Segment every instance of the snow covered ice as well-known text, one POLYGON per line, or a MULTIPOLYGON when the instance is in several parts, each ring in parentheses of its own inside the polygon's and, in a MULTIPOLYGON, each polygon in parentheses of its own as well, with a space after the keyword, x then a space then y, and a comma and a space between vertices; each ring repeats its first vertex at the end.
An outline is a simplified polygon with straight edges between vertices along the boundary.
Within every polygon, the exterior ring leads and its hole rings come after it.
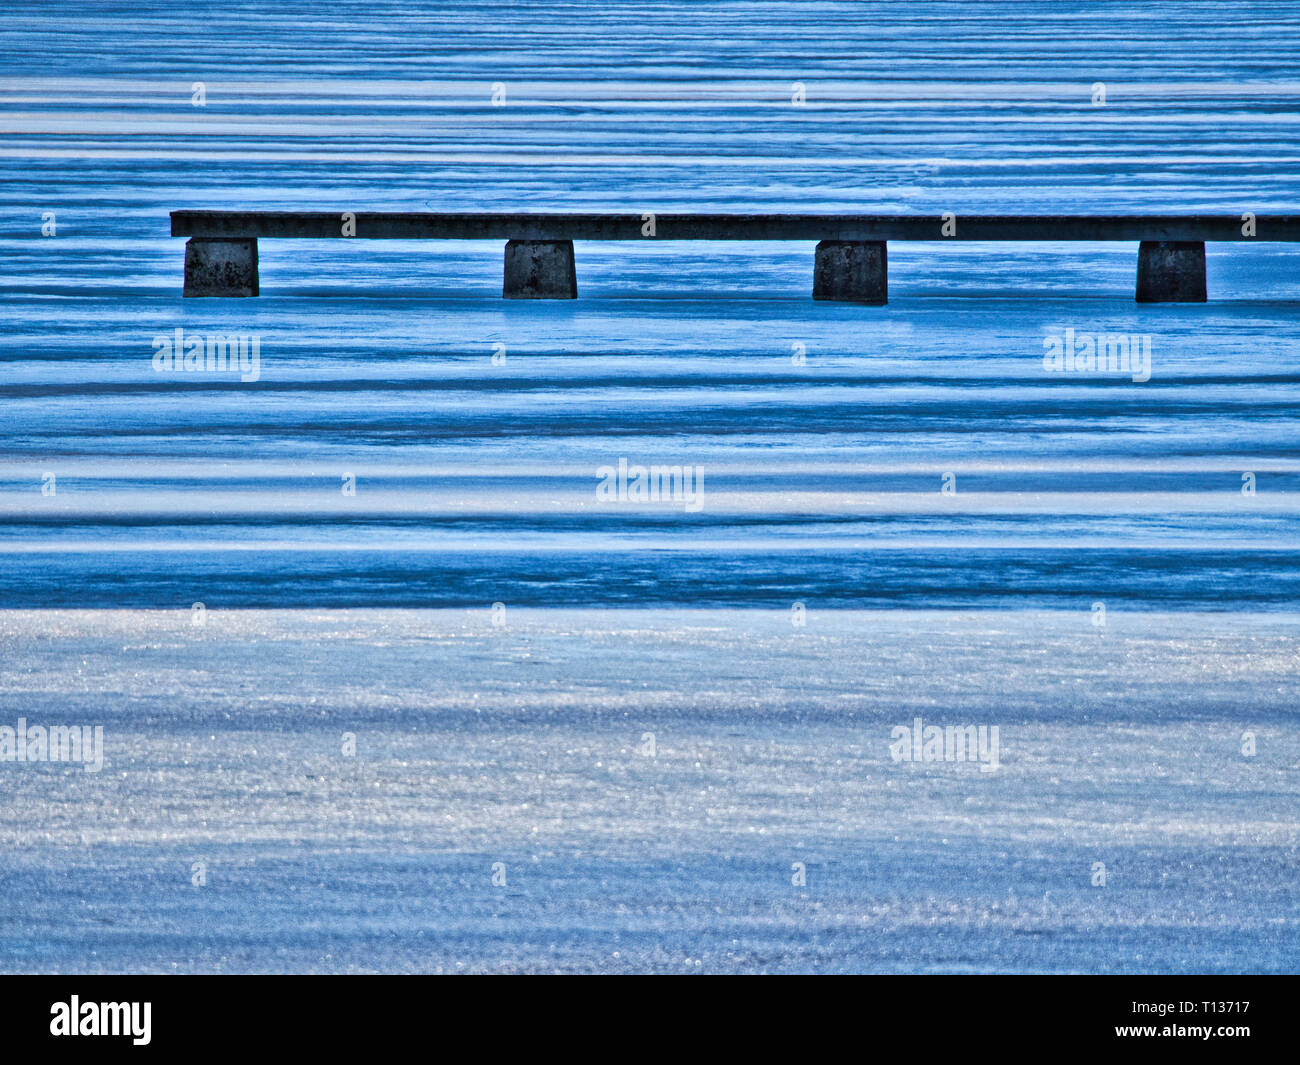
POLYGON ((257 18, 228 5, 135 4, 130 18, 18 1, 0 29, 0 726, 103 727, 103 770, 45 760, 0 762, 0 971, 1294 972, 1300 945, 1297 877, 1300 483, 1300 252, 1285 244, 1209 244, 1207 305, 1135 305, 1135 245, 890 243, 888 306, 813 303, 811 244, 578 244, 576 302, 503 302, 496 242, 263 241, 258 299, 181 299, 183 242, 167 234, 172 209, 1067 213, 1296 211, 1300 48, 1292 5, 1120 4, 1063 11, 1060 4, 494 4, 468 12, 293 4, 257 18), (892 758, 891 736, 926 725, 998 729, 997 770, 973 760, 892 758), (154 341, 190 335, 257 338, 257 370, 160 372, 154 341), (1047 369, 1053 337, 1137 336, 1148 363, 1120 375, 1047 369), (678 465, 700 475, 701 505, 600 495, 601 469, 678 465))

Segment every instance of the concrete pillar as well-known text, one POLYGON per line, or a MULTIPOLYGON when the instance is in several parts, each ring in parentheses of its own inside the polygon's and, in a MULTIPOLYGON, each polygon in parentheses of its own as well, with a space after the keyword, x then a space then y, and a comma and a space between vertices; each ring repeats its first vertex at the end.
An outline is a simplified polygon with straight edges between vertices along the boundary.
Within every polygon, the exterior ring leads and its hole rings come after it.
POLYGON ((577 297, 576 273, 572 240, 509 240, 505 246, 503 297, 511 299, 572 299, 577 297))
POLYGON ((813 298, 818 300, 846 301, 880 305, 887 304, 887 244, 883 241, 843 241, 823 240, 817 245, 815 253, 813 298))
POLYGON ((1207 298, 1204 242, 1189 241, 1185 242, 1141 241, 1140 245, 1137 271, 1136 302, 1205 302, 1207 298))
POLYGON ((186 242, 183 297, 254 297, 259 295, 258 250, 256 238, 210 238, 192 237, 186 242))

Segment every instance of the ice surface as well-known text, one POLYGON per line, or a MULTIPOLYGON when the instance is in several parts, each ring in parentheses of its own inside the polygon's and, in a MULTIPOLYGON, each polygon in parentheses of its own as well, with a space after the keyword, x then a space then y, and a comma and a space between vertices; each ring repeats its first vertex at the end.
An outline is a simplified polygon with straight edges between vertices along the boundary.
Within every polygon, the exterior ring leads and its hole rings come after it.
POLYGON ((181 300, 182 242, 167 235, 171 209, 1059 212, 1296 211, 1300 43, 1293 3, 1207 4, 909 3, 330 5, 131 4, 131 12, 17 0, 0 21, 0 720, 105 726, 106 769, 0 762, 0 970, 1286 971, 1297 968, 1297 660, 1300 250, 1268 243, 1209 246, 1207 305, 1135 306, 1133 245, 891 244, 888 307, 813 303, 811 244, 579 244, 573 303, 502 302, 500 245, 468 242, 261 242, 261 298, 181 300), (1045 372, 1043 339, 1067 329, 1152 336, 1151 380, 1045 372), (892 762, 889 730, 914 720, 1000 727, 1002 768, 892 762), (622 459, 703 469, 700 510, 598 503, 596 469, 622 459), (258 377, 154 372, 153 339, 176 330, 260 337, 258 377))
POLYGON ((7 765, 0 831, 5 857, 0 963, 6 970, 250 970, 1275 971, 1293 969, 1300 929, 1295 879, 1300 748, 1295 735, 1298 624, 1293 618, 1111 612, 1103 629, 1080 613, 809 611, 798 628, 787 611, 508 610, 500 627, 488 611, 208 612, 201 627, 185 612, 6 612, 0 615, 0 719, 104 725, 106 767, 97 774, 64 765, 7 765), (890 730, 919 716, 928 724, 999 726, 1001 766, 893 761, 890 730), (206 862, 206 886, 191 885, 192 862, 206 862), (792 885, 792 863, 805 863, 807 887, 792 885), (1094 862, 1106 864, 1107 884, 1093 887, 1094 862), (1256 735, 1256 755, 1242 755, 1243 732, 1256 735), (344 733, 356 734, 356 756, 342 754, 344 733))

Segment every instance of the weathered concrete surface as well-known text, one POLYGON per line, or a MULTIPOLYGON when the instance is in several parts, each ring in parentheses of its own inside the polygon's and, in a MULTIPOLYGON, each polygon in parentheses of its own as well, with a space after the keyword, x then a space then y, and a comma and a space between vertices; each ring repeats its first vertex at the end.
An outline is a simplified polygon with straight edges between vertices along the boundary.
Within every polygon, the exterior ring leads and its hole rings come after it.
MULTIPOLYGON (((1245 237, 1241 215, 957 215, 946 236, 940 215, 752 214, 697 214, 657 213, 655 240, 795 240, 888 241, 978 240, 983 241, 1300 241, 1300 215, 1260 215, 1255 218, 1255 236, 1245 237)), ((492 212, 448 213, 392 212, 355 212, 355 238, 342 238, 341 212, 206 211, 182 210, 170 213, 172 236, 390 239, 645 240, 643 214, 492 212)))
POLYGON ((887 303, 888 290, 887 273, 887 246, 885 242, 856 242, 823 240, 817 245, 815 253, 813 299, 843 301, 882 305, 887 303))
POLYGON ((576 272, 572 242, 568 240, 553 240, 539 241, 511 239, 505 245, 503 294, 505 298, 522 299, 571 299, 577 297, 576 272))
POLYGON ((259 295, 258 251, 256 238, 204 238, 194 237, 186 243, 183 296, 188 297, 254 297, 259 295))
POLYGON ((1137 274, 1136 297, 1137 302, 1207 302, 1204 243, 1193 241, 1142 241, 1139 250, 1137 274))

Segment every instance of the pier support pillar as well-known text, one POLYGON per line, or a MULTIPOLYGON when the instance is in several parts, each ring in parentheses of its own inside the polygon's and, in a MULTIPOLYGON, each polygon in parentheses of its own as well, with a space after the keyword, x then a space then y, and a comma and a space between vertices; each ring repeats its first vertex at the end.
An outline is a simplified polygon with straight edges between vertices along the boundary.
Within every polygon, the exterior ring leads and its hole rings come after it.
POLYGON ((1136 302, 1206 302, 1205 242, 1141 241, 1139 249, 1136 290, 1136 302))
POLYGON ((887 244, 883 241, 846 241, 824 240, 818 243, 815 253, 813 299, 843 301, 882 305, 887 303, 888 286, 887 277, 887 244))
POLYGON ((259 295, 258 249, 256 238, 220 238, 192 237, 186 242, 183 297, 254 297, 259 295))
POLYGON ((572 240, 509 240, 505 246, 503 297, 510 299, 572 299, 577 297, 576 273, 572 240))

